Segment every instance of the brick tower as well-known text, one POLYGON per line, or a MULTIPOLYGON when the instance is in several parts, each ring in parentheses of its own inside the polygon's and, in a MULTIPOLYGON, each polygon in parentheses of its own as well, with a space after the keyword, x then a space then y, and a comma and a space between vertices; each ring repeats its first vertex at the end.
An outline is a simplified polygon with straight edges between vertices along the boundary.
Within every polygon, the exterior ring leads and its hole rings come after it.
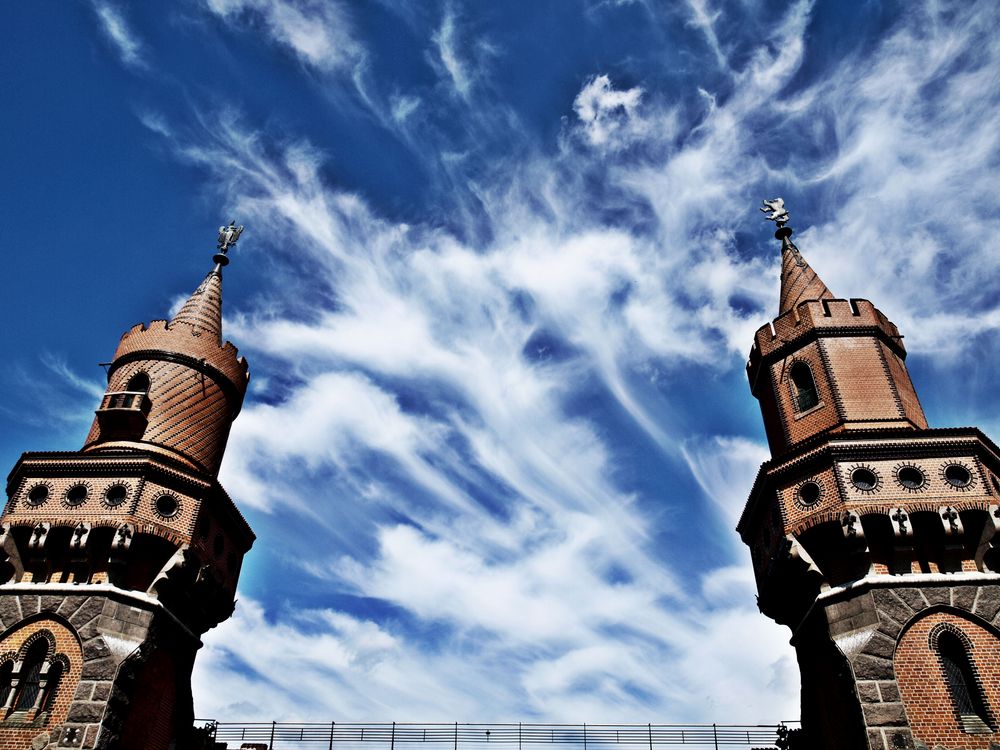
POLYGON ((792 242, 781 200, 768 203, 783 247, 779 317, 757 331, 747 367, 751 390, 759 401, 772 458, 761 467, 737 529, 751 551, 762 613, 790 627, 801 671, 804 747, 850 749, 939 748, 973 750, 1000 747, 1000 556, 995 545, 1000 544, 1000 449, 976 428, 929 428, 904 362, 906 354, 898 329, 870 302, 860 299, 835 299, 792 242))
POLYGON ((35 748, 113 748, 120 750, 186 748, 193 720, 190 677, 201 634, 230 616, 242 560, 255 536, 216 478, 232 422, 240 410, 248 381, 247 364, 231 343, 221 341, 221 285, 227 250, 239 236, 238 227, 223 228, 215 267, 172 320, 137 325, 123 335, 108 370, 108 386, 82 450, 74 452, 23 453, 8 477, 7 502, 0 523, 0 750, 35 748))

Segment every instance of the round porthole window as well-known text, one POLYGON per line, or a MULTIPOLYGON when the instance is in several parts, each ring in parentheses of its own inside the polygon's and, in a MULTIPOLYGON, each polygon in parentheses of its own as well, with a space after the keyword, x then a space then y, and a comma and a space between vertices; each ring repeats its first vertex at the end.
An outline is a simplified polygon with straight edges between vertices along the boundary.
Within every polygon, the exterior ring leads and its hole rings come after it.
POLYGON ((43 504, 48 500, 50 492, 48 484, 40 483, 32 487, 28 493, 27 498, 27 504, 30 506, 39 506, 43 504))
POLYGON ((944 468, 944 477, 947 483, 957 488, 964 488, 970 485, 972 481, 972 476, 967 468, 959 464, 951 464, 944 468))
POLYGON ((804 506, 812 506, 819 502, 821 495, 821 487, 817 482, 810 480, 799 485, 798 490, 798 501, 804 506))
POLYGON ((899 483, 905 488, 911 490, 917 490, 924 486, 926 480, 922 471, 916 467, 912 466, 904 466, 898 470, 896 476, 899 483))
POLYGON ((128 494, 128 488, 122 484, 116 484, 111 486, 106 490, 104 498, 104 505, 110 508, 118 507, 124 503, 128 494))
POLYGON ((870 469, 865 467, 860 467, 853 470, 851 474, 851 482, 855 487, 863 492, 872 492, 878 487, 879 481, 878 475, 870 469))
POLYGON ((164 494, 157 497, 154 503, 154 510, 161 518, 171 518, 177 515, 180 509, 180 505, 178 500, 175 496, 168 494, 164 494))
POLYGON ((67 491, 65 498, 65 503, 67 506, 74 507, 81 505, 88 499, 89 489, 87 485, 81 483, 73 486, 67 491))

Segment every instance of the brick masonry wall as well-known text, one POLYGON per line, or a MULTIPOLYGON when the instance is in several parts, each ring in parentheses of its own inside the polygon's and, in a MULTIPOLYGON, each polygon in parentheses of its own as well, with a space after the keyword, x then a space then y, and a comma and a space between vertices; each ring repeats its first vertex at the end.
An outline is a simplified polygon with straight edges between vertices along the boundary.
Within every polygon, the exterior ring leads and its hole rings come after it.
POLYGON ((775 456, 802 440, 844 422, 868 422, 875 426, 885 426, 890 423, 912 424, 925 429, 926 420, 902 357, 882 340, 883 335, 899 344, 898 330, 866 300, 828 300, 805 302, 758 330, 748 366, 748 375, 760 400, 772 452, 775 456), (792 401, 788 373, 791 366, 797 359, 810 365, 822 406, 799 414, 792 401), (764 396, 757 382, 762 364, 767 370, 773 395, 764 396), (780 415, 779 421, 769 411, 776 408, 780 415), (782 427, 782 435, 773 434, 778 424, 782 427), (819 338, 808 341, 819 332, 819 338))
POLYGON ((919 427, 924 428, 928 427, 927 421, 915 389, 904 362, 883 342, 879 342, 883 357, 897 392, 904 415, 919 427))
POLYGON ((215 380, 195 370, 178 363, 150 359, 126 364, 113 372, 108 387, 108 392, 124 391, 130 379, 139 372, 145 373, 151 382, 148 394, 151 404, 148 422, 144 432, 132 441, 102 439, 99 423, 95 418, 85 444, 89 446, 96 444, 113 445, 117 443, 140 442, 164 446, 193 461, 194 465, 213 474, 217 473, 228 437, 233 409, 239 404, 229 404, 223 391, 215 380))
POLYGON ((154 320, 148 326, 137 324, 123 334, 115 353, 114 359, 147 351, 158 351, 175 352, 203 360, 231 381, 243 393, 249 378, 247 361, 238 355, 237 349, 230 341, 220 344, 212 335, 198 335, 196 330, 186 325, 169 326, 165 320, 154 320))
POLYGON ((192 534, 200 501, 180 489, 140 478, 97 477, 82 475, 64 477, 26 478, 12 496, 13 501, 5 514, 5 521, 17 523, 26 522, 32 524, 43 521, 58 525, 74 525, 82 521, 104 525, 114 525, 127 521, 140 526, 160 527, 165 538, 188 541, 192 534), (179 507, 175 516, 165 517, 156 512, 155 501, 164 494, 176 497, 179 507), (33 506, 26 502, 28 494, 38 483, 49 486, 50 497, 44 504, 33 506), (68 489, 81 484, 88 488, 87 500, 75 506, 67 505, 65 499, 68 489), (107 489, 120 484, 126 488, 125 501, 115 507, 108 507, 105 500, 107 489))
POLYGON ((813 342, 803 347, 790 356, 771 365, 771 377, 778 407, 782 417, 783 435, 783 445, 786 447, 838 424, 840 420, 832 385, 822 358, 818 342, 813 342), (790 377, 791 369, 796 362, 803 362, 809 366, 816 386, 819 403, 815 408, 799 413, 793 399, 793 389, 790 377))
POLYGON ((930 631, 939 623, 949 623, 966 636, 973 646, 968 653, 981 679, 985 700, 994 713, 1000 708, 1000 640, 997 635, 965 616, 951 612, 938 611, 930 613, 914 622, 905 632, 898 643, 894 660, 896 676, 902 698, 907 710, 913 735, 930 747, 940 745, 951 750, 977 750, 988 747, 997 735, 971 735, 961 731, 938 653, 932 647, 929 640, 930 631))
POLYGON ((993 485, 986 479, 980 463, 972 454, 942 457, 836 462, 832 467, 804 474, 784 484, 778 491, 785 528, 784 533, 799 533, 817 523, 827 520, 831 513, 837 514, 850 509, 862 515, 869 513, 888 513, 895 507, 916 510, 925 509, 935 511, 942 506, 951 506, 960 509, 984 509, 997 502, 993 485), (966 487, 957 488, 944 480, 945 467, 957 463, 969 470, 972 480, 966 487), (872 491, 860 491, 851 482, 852 471, 860 466, 875 472, 878 482, 872 491), (897 478, 898 471, 906 466, 921 470, 927 481, 917 490, 905 488, 897 478), (819 499, 814 505, 804 506, 798 494, 799 486, 808 479, 814 481, 823 488, 819 499))
MULTIPOLYGON (((211 565, 214 574, 229 592, 234 593, 246 547, 239 529, 234 529, 231 517, 220 513, 219 503, 232 505, 225 496, 210 503, 211 484, 192 475, 153 471, 164 468, 147 459, 106 462, 93 454, 65 458, 55 463, 43 461, 30 463, 13 488, 2 519, 6 525, 32 527, 41 522, 51 523, 52 528, 40 572, 52 582, 77 581, 78 577, 95 582, 107 579, 107 570, 98 563, 107 559, 107 549, 96 544, 99 527, 115 528, 124 521, 133 524, 139 540, 145 534, 167 539, 174 545, 190 544, 203 564, 211 565), (69 559, 68 541, 57 542, 59 527, 71 528, 81 522, 93 524, 90 547, 97 554, 87 556, 92 567, 82 566, 69 559), (165 493, 176 499, 180 508, 175 516, 165 517, 157 512, 156 500, 165 493), (87 500, 76 506, 66 505, 66 492, 81 483, 88 488, 87 500), (49 497, 43 504, 31 505, 27 500, 30 493, 39 483, 48 487, 49 497), (124 487, 126 495, 120 505, 109 507, 106 492, 114 486, 124 487), (55 477, 54 465, 65 475, 55 477)), ((40 571, 23 548, 21 556, 29 570, 24 580, 40 571)))
POLYGON ((837 392, 839 409, 844 420, 894 420, 904 417, 896 390, 882 358, 882 350, 877 338, 865 336, 820 339, 819 344, 825 360, 829 363, 831 379, 837 392))

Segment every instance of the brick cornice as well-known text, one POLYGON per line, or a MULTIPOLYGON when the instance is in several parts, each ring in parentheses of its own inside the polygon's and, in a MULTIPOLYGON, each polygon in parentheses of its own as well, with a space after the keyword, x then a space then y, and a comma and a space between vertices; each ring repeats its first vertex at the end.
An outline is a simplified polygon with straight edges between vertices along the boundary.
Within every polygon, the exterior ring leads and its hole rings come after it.
POLYGON ((12 496, 23 473, 27 470, 40 477, 61 476, 69 472, 81 476, 117 476, 122 475, 150 477, 154 479, 166 479, 170 483, 188 487, 191 494, 203 495, 207 499, 214 498, 213 505, 239 532, 248 550, 257 538, 241 512, 217 478, 207 475, 201 475, 158 453, 135 451, 108 451, 99 453, 65 452, 26 452, 20 457, 8 476, 6 490, 8 497, 12 496))
POLYGON ((892 428, 886 430, 870 429, 854 432, 824 433, 804 442, 791 451, 763 463, 758 472, 736 529, 742 536, 762 496, 774 484, 774 480, 838 460, 862 460, 944 456, 952 455, 957 448, 965 448, 979 452, 992 453, 1000 462, 1000 448, 977 428, 941 428, 921 430, 903 430, 892 428), (979 445, 986 449, 980 452, 979 445))

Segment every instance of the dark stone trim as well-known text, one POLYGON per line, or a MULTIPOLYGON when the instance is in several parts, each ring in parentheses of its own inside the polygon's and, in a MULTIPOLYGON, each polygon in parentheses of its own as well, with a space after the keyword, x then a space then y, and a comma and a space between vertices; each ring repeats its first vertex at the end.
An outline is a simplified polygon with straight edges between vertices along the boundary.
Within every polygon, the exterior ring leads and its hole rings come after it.
POLYGON ((893 377, 887 361, 885 351, 881 345, 877 345, 877 350, 880 362, 891 391, 900 418, 906 418, 906 414, 897 385, 893 377))
POLYGON ((846 415, 844 410, 843 401, 838 382, 833 373, 828 353, 822 341, 817 339, 817 350, 824 368, 836 408, 839 422, 846 421, 846 415))
MULTIPOLYGON (((767 367, 768 379, 774 399, 774 406, 779 412, 779 420, 785 444, 788 445, 792 443, 790 432, 789 421, 784 412, 781 406, 780 391, 780 381, 782 376, 775 378, 770 366, 767 367)), ((783 364, 783 370, 785 369, 783 364)))

